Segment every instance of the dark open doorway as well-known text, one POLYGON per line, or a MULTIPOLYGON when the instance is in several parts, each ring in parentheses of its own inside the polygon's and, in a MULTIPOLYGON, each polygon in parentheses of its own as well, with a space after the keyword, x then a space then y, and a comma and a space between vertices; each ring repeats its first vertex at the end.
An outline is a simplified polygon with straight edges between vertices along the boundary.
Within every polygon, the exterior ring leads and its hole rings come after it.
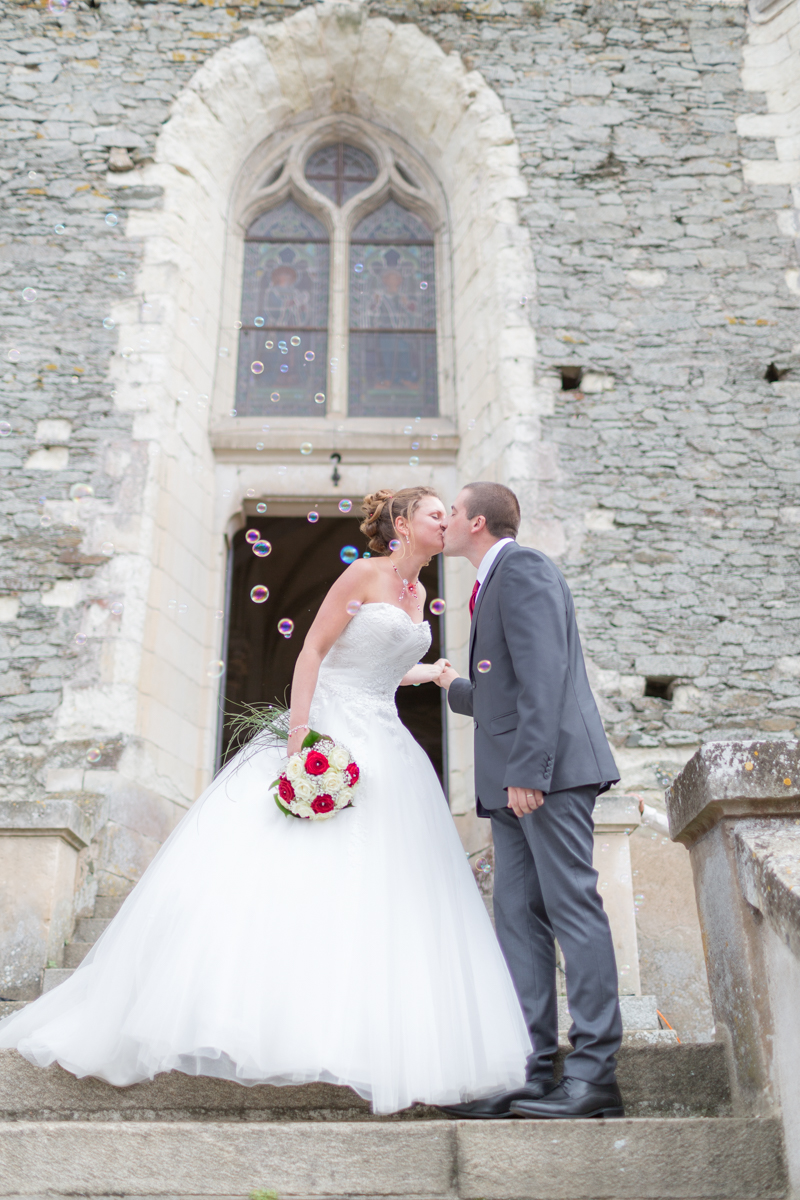
MULTIPOLYGON (((234 534, 230 565, 227 655, 220 762, 224 762, 231 740, 229 719, 243 703, 288 702, 292 675, 296 658, 323 598, 332 583, 346 567, 339 554, 344 546, 356 546, 360 557, 368 547, 354 517, 321 515, 312 525, 305 516, 257 515, 248 516, 246 527, 234 534), (257 557, 246 539, 247 529, 256 529, 273 548, 267 557, 257 557), (263 603, 253 603, 250 591, 261 584, 269 588, 269 598, 263 603), (295 623, 289 640, 280 633, 278 623, 288 618, 295 623)), ((399 688, 397 698, 399 715, 408 729, 427 752, 444 787, 445 779, 442 693, 434 684, 399 688)), ((429 600, 442 595, 438 558, 424 568, 421 577, 429 600)), ((431 623, 432 646, 424 661, 432 661, 440 656, 443 620, 426 609, 425 616, 431 623)))

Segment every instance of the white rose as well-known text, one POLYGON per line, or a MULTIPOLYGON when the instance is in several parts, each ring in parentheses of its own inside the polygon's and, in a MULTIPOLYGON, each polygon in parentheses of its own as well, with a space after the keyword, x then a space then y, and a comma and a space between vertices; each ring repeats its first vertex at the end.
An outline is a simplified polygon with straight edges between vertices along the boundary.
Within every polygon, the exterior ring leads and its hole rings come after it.
POLYGON ((303 818, 313 818, 315 814, 314 814, 310 804, 304 803, 295 803, 293 810, 296 816, 303 818))
POLYGON ((329 762, 332 767, 339 771, 343 771, 350 761, 350 754, 343 748, 337 745, 328 756, 329 762))
POLYGON ((330 767, 319 779, 321 792, 333 795, 342 789, 345 781, 343 773, 330 767))
POLYGON ((313 813, 313 819, 320 821, 323 820, 327 820, 336 815, 336 809, 334 809, 329 812, 325 813, 313 813))
POLYGON ((336 798, 336 802, 337 808, 344 808, 350 803, 351 803, 354 797, 354 789, 350 788, 343 788, 342 790, 336 798))
POLYGON ((298 756, 292 756, 289 760, 285 772, 286 776, 292 781, 299 779, 305 774, 304 764, 298 756))
POLYGON ((309 803, 317 794, 315 783, 310 777, 304 775, 293 783, 296 799, 305 803, 309 803))

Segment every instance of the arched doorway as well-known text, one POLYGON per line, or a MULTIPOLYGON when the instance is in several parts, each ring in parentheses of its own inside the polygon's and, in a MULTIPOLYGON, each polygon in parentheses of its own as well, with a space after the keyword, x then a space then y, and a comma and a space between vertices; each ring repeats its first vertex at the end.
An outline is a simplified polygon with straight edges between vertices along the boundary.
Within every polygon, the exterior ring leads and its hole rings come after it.
MULTIPOLYGON (((277 516, 254 514, 233 537, 230 558, 230 580, 224 708, 220 744, 220 762, 224 762, 231 745, 230 718, 245 704, 288 703, 294 664, 326 591, 347 565, 340 554, 345 546, 355 547, 360 557, 368 547, 355 517, 322 515, 312 524, 305 515, 277 516), (247 538, 247 530, 255 530, 273 547, 266 557, 257 556, 247 538), (261 586, 269 589, 269 597, 258 604, 251 599, 252 589, 261 586), (279 621, 293 621, 291 636, 287 638, 278 629, 279 621)), ((434 684, 400 688, 397 695, 398 711, 405 725, 428 754, 446 791, 446 780, 442 693, 434 684)), ((424 567, 421 578, 429 600, 442 595, 440 558, 424 567)), ((433 661, 440 656, 443 637, 442 619, 425 610, 433 632, 431 648, 423 661, 433 661)))

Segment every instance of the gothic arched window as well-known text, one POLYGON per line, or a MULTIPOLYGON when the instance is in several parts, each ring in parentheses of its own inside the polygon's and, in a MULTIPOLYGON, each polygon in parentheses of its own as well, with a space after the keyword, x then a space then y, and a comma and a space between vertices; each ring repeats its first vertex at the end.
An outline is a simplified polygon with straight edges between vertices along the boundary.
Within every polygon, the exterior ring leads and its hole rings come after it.
POLYGON ((436 417, 438 413, 436 298, 433 226, 417 213, 432 207, 388 149, 376 146, 377 154, 339 140, 314 150, 302 165, 302 150, 292 153, 263 191, 273 202, 248 227, 245 240, 236 402, 237 416, 320 416, 329 411, 359 417, 436 417))

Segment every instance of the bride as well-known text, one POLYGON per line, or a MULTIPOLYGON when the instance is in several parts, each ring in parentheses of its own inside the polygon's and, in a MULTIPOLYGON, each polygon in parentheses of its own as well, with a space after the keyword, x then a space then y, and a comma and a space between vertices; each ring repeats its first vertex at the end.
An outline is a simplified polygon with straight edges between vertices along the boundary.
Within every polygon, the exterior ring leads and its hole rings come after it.
POLYGON ((431 644, 419 567, 442 549, 446 510, 432 488, 418 487, 366 496, 362 527, 374 557, 355 562, 332 584, 297 660, 292 689, 289 754, 299 749, 310 725, 349 748, 362 771, 354 806, 321 823, 283 816, 268 790, 284 764, 285 752, 259 735, 224 768, 174 830, 99 941, 70 979, 0 1023, 0 1047, 16 1047, 30 1062, 44 1067, 55 1061, 78 1077, 94 1076, 123 1087, 171 1070, 252 1084, 322 1081, 351 1086, 381 1114, 415 1103, 452 1104, 523 1085, 530 1042, 514 989, 430 761, 397 718, 395 688, 435 680, 444 665, 419 663, 431 644))

